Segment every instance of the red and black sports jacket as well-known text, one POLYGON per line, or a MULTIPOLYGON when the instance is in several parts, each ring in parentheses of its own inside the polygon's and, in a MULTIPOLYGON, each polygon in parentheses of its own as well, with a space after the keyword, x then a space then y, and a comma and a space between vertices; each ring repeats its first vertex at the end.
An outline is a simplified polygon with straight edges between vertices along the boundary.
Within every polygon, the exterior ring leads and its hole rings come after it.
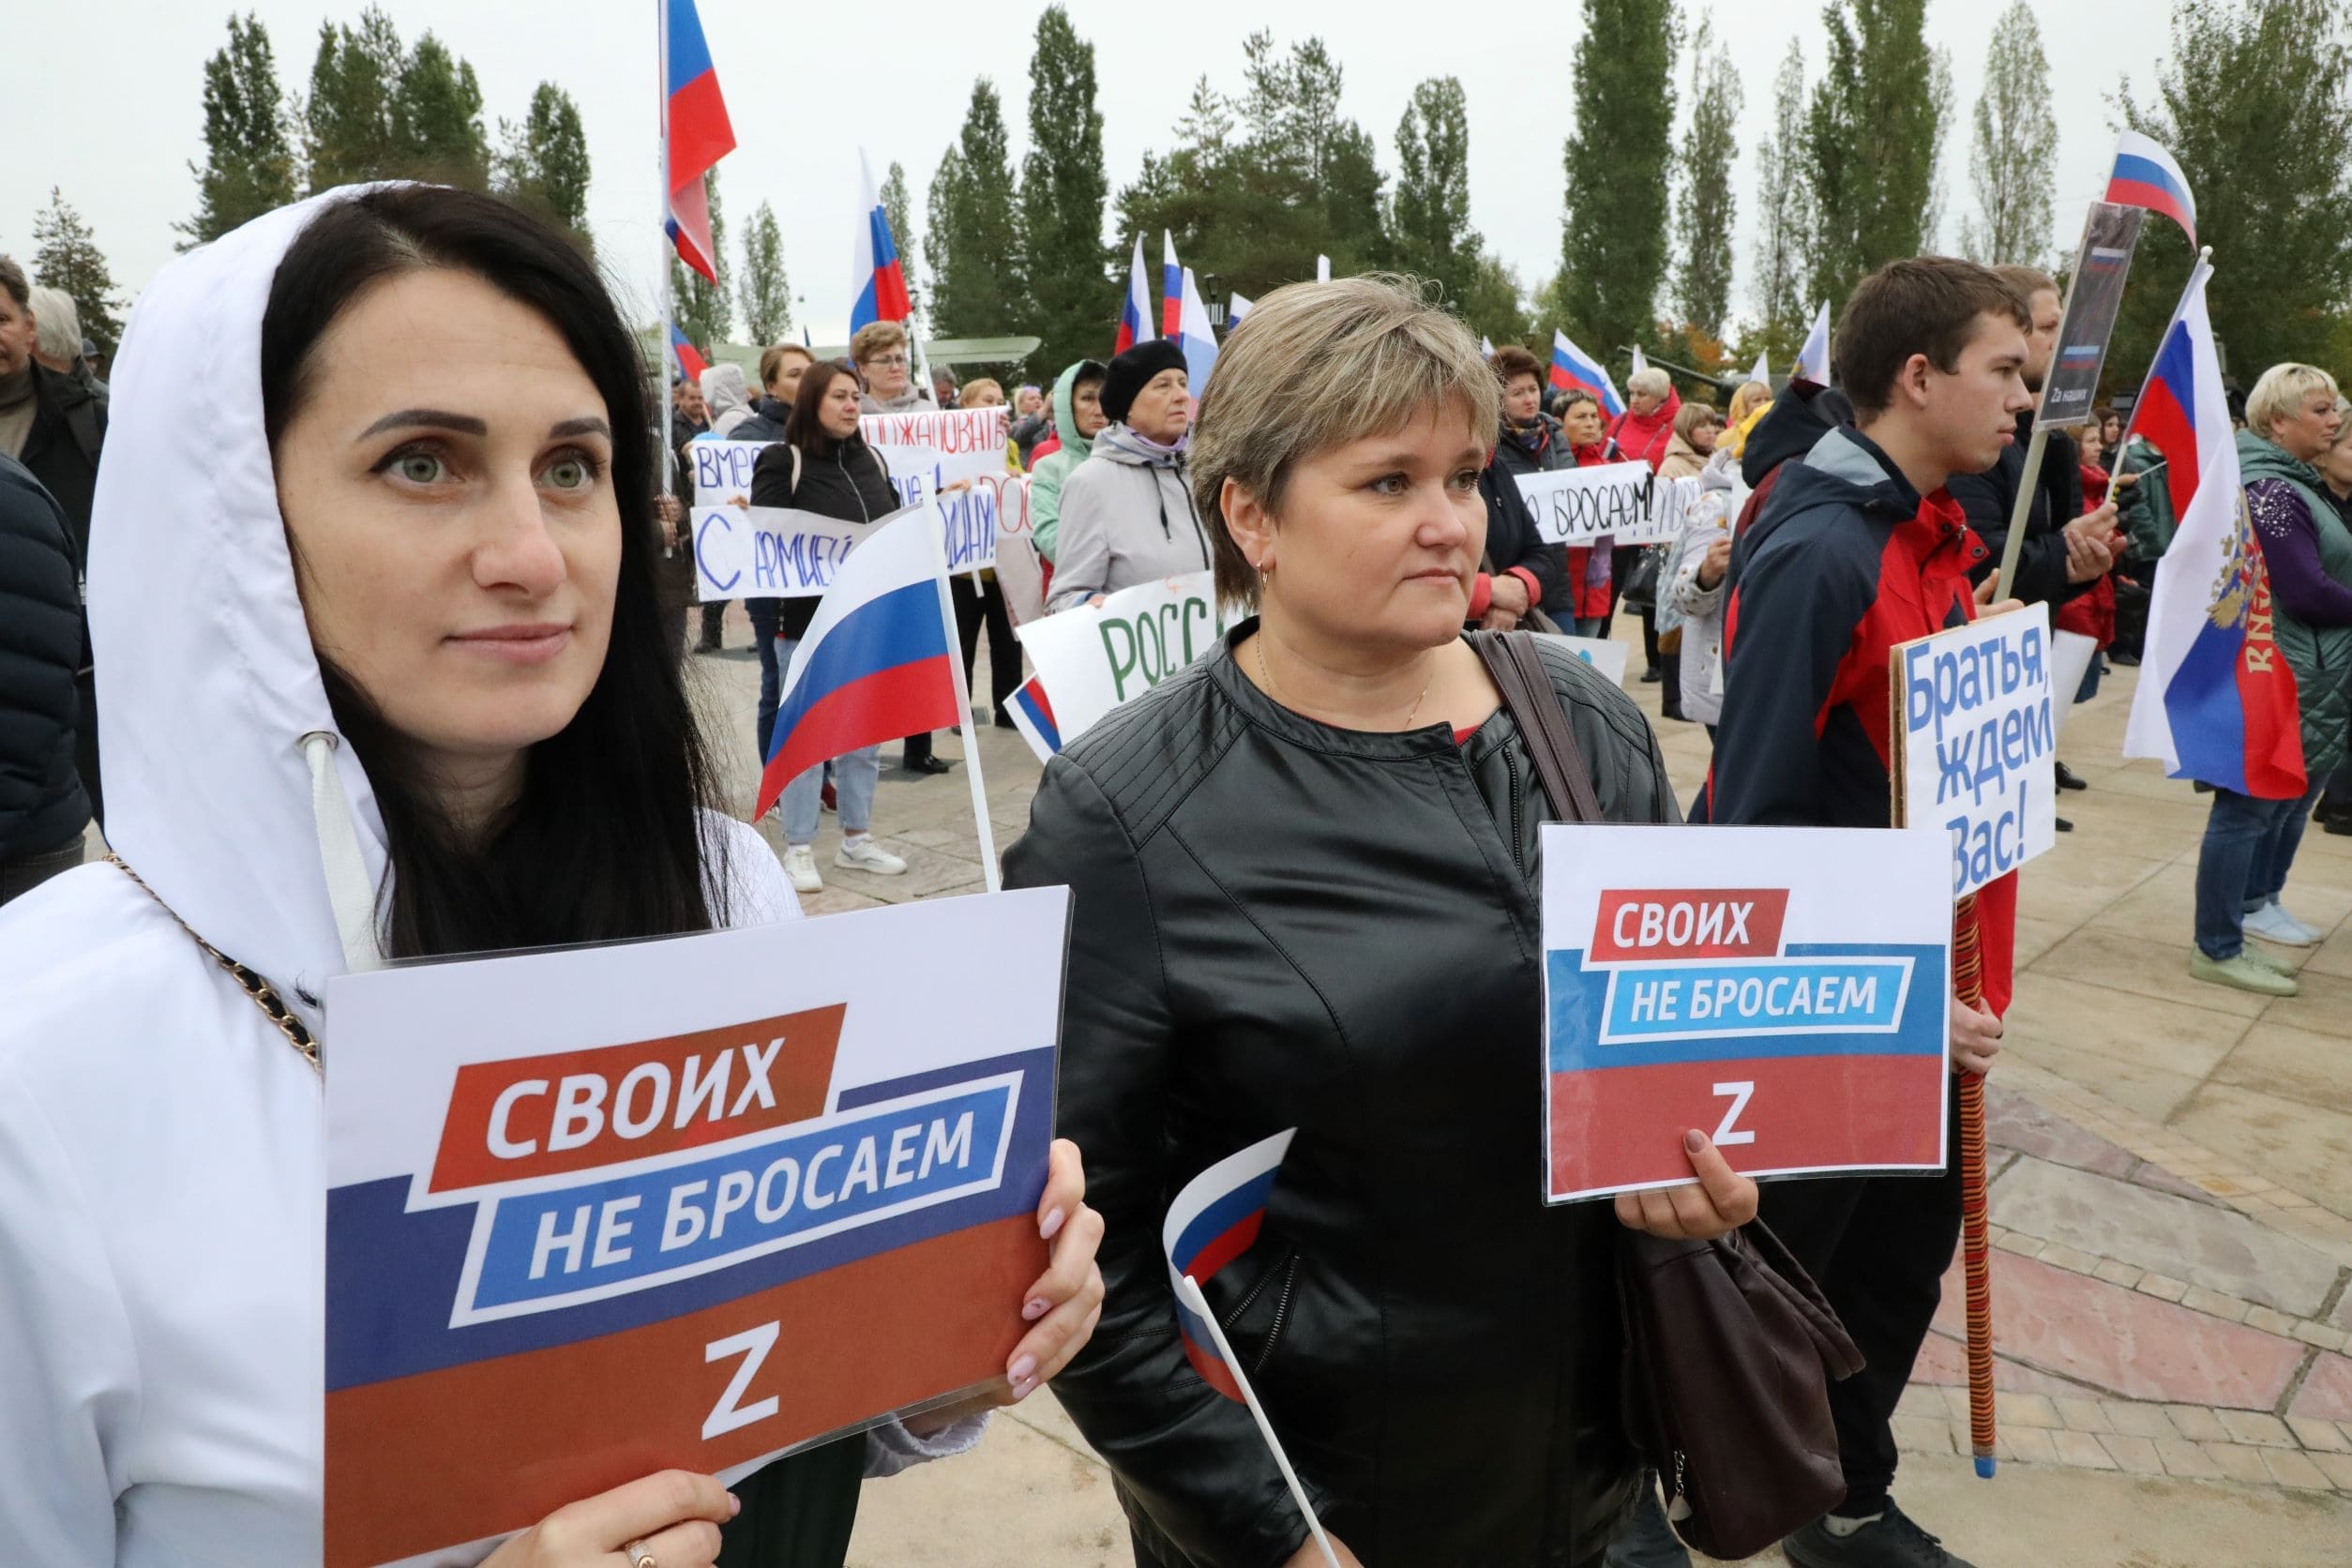
MULTIPOLYGON (((1823 435, 1805 459, 1784 465, 1769 505, 1735 546, 1724 627, 1725 695, 1710 789, 1710 819, 1718 823, 1887 828, 1892 822, 1890 758, 1890 654, 1900 643, 1970 621, 1975 611, 1969 570, 1989 552, 1943 490, 1922 499, 1866 435, 1842 427, 1823 435)), ((1977 903, 1987 999, 1996 1012, 2006 1011, 2011 990, 2015 882, 2013 874, 1982 891, 1977 903)))

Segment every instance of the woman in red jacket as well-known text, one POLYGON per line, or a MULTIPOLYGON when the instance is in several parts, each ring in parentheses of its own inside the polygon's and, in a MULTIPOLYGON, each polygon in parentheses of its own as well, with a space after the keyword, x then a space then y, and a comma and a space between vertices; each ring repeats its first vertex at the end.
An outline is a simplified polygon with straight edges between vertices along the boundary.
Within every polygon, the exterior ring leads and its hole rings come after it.
MULTIPOLYGON (((1592 637, 1605 636, 1615 593, 1611 574, 1613 536, 1603 534, 1589 545, 1567 547, 1568 606, 1576 635, 1592 637)), ((1570 392, 1559 415, 1576 466, 1585 467, 1622 460, 1617 443, 1606 435, 1600 403, 1589 392, 1570 392)))

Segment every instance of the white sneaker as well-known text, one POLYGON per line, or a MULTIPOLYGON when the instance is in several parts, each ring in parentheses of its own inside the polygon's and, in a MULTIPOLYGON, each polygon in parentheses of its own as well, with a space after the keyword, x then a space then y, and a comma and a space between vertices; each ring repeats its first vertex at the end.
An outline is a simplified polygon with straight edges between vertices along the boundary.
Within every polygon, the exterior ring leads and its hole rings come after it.
POLYGON ((2294 917, 2276 899, 2243 916, 2242 927, 2246 933, 2281 945, 2305 947, 2315 945, 2321 939, 2320 933, 2294 917))
POLYGON ((843 839, 833 860, 837 867, 860 870, 882 876, 897 876, 904 873, 908 867, 904 859, 882 849, 869 835, 843 839))
POLYGON ((795 890, 805 895, 822 891, 824 885, 815 863, 812 849, 807 845, 792 845, 788 847, 782 860, 783 867, 795 890))

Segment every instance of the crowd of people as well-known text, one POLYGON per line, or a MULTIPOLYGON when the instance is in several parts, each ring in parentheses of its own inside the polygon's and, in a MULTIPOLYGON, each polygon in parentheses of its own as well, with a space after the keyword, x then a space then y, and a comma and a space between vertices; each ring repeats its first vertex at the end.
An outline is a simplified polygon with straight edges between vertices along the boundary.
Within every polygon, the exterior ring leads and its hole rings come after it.
MULTIPOLYGON (((1304 1566, 1323 1560, 1251 1417, 1192 1369, 1159 1230, 1174 1188, 1234 1149, 1296 1128, 1255 1245, 1208 1292, 1345 1561, 1684 1565, 1651 1455, 1628 1438, 1616 1260, 1622 1231, 1703 1241, 1762 1218, 1817 1283, 1868 1364, 1828 1390, 1847 1494, 1784 1544, 1798 1568, 1967 1568, 1895 1502, 1894 1409, 1933 1319, 1960 1224, 1959 1177, 1834 1176, 1758 1187, 1693 1128, 1689 1183, 1590 1206, 1538 1203, 1530 1056, 1541 1035, 1540 823, 1562 817, 1483 641, 1530 629, 1603 638, 1631 610, 1666 719, 1705 726, 1713 763, 1696 801, 1679 801, 1643 709, 1557 641, 1532 645, 1602 822, 1889 827, 1889 649, 2031 602, 2129 664, 2173 528, 2160 450, 2104 408, 2027 475, 2023 455, 2058 323, 2058 287, 2043 273, 1923 256, 1880 267, 1844 304, 1830 384, 1679 388, 1663 369, 1636 371, 1619 418, 1391 279, 1292 285, 1258 301, 1198 390, 1176 345, 1150 340, 1034 386, 918 377, 904 328, 869 324, 837 361, 786 344, 674 387, 667 440, 681 476, 699 440, 761 440, 749 502, 865 523, 899 505, 862 415, 931 406, 1010 407, 1007 467, 1032 475, 1033 535, 1056 612, 1175 573, 1208 570, 1238 617, 1213 653, 1098 724, 1048 764, 1005 882, 1073 889, 1054 1168, 1037 1213, 1052 1265, 1005 1313, 1022 1337, 986 1395, 785 1459, 735 1487, 670 1471, 582 1500, 487 1553, 499 1568, 841 1562, 862 1478, 961 1452, 987 1414, 1048 1381, 1114 1477, 1139 1563, 1304 1566), (1663 545, 1546 542, 1520 493, 1526 475, 1624 460, 1696 483, 1686 528, 1663 545), (2012 597, 1993 603, 1995 568, 2013 516, 2025 518, 2012 597)), ((821 814, 838 813, 837 867, 895 876, 906 864, 876 839, 877 746, 837 757, 784 790, 781 858, 727 812, 681 675, 695 616, 685 490, 653 462, 641 354, 595 273, 563 236, 490 197, 412 185, 318 196, 172 263, 148 289, 113 388, 10 263, 0 270, 0 1515, 28 1561, 297 1563, 318 1558, 322 981, 352 963, 645 937, 790 919, 815 890, 821 814), (96 811, 115 863, 75 867, 96 811)), ((2253 386, 2238 447, 2314 789, 2287 802, 2215 790, 2199 872, 2191 972, 2272 996, 2296 984, 2258 945, 2319 940, 2279 902, 2306 822, 2352 832, 2352 436, 2325 371, 2282 364, 2253 386)), ((1951 1007, 1952 1069, 1995 1069, 2010 999, 2015 878, 1975 901, 1983 999, 1951 1007)), ((996 723, 1021 672, 1002 583, 954 584, 966 664, 988 636, 996 723)), ((770 752, 780 683, 819 601, 749 600, 761 664, 757 744, 770 752)), ((902 771, 946 773, 927 733, 903 740, 902 771)))

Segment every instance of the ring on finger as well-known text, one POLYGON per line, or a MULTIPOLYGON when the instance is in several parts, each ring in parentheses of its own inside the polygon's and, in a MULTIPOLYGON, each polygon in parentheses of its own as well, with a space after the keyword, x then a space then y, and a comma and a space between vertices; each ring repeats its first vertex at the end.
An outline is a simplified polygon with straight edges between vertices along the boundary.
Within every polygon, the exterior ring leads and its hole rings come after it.
POLYGON ((656 1559, 646 1547, 642 1540, 624 1542, 621 1550, 630 1560, 631 1568, 658 1568, 656 1559))

